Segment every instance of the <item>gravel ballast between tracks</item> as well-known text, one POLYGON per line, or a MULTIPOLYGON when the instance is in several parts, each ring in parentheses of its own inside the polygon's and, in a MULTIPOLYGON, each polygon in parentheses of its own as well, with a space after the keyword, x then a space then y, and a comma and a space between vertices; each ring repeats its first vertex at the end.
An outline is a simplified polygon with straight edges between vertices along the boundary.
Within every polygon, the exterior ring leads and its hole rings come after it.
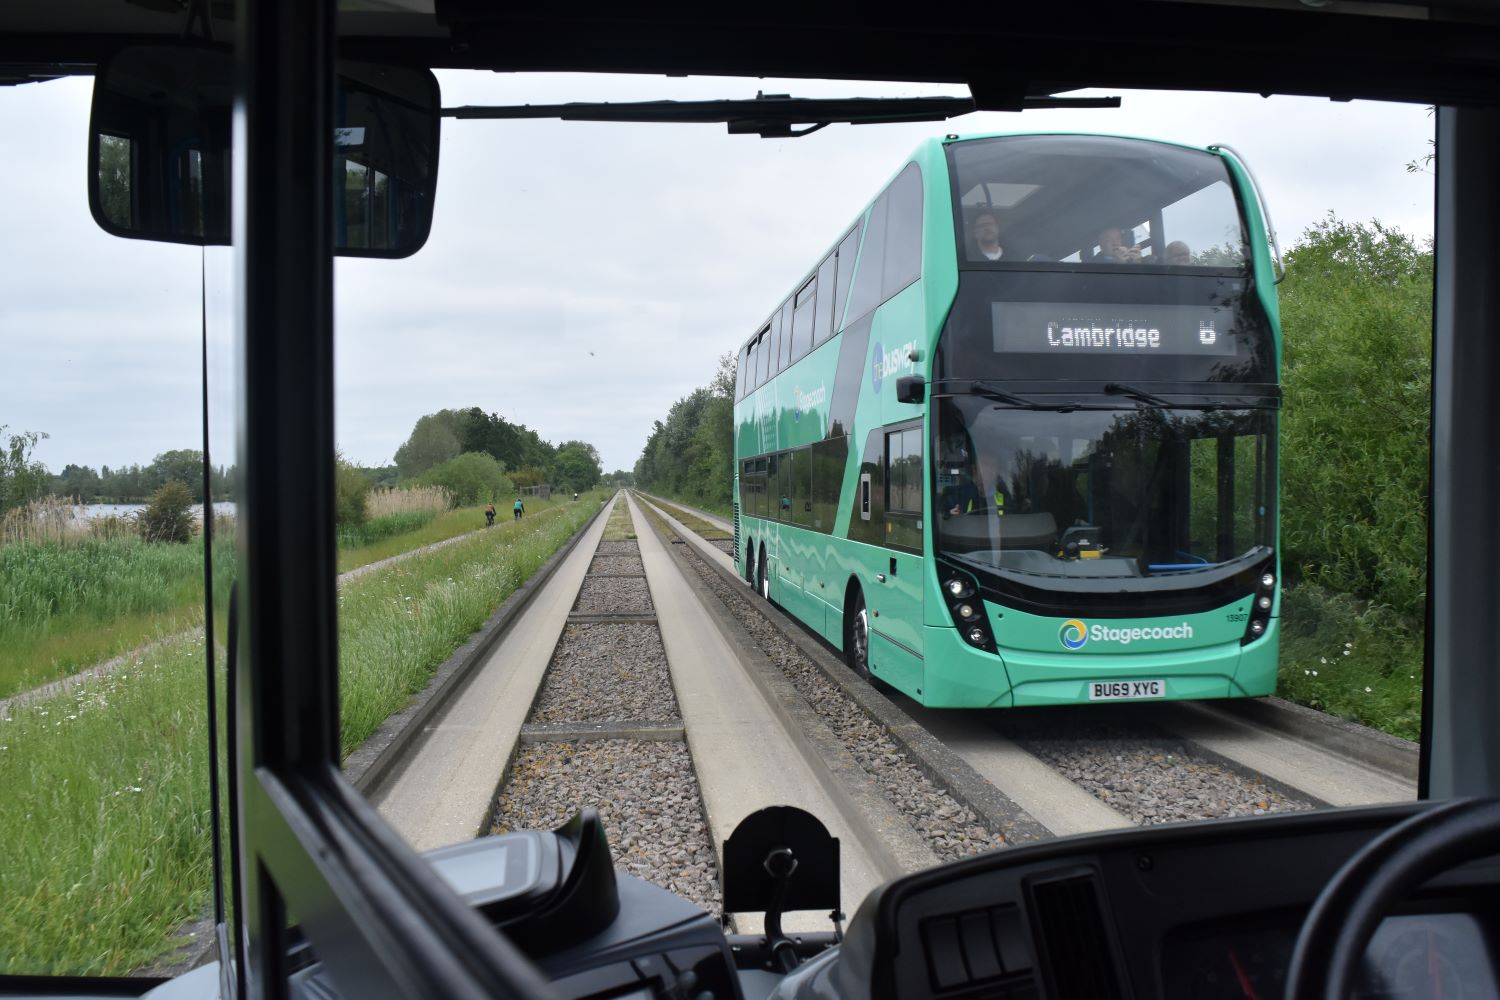
POLYGON ((677 719, 681 717, 671 685, 666 656, 657 626, 647 623, 600 623, 566 625, 547 672, 530 722, 653 720, 677 719))
POLYGON ((551 743, 527 746, 518 751, 510 780, 498 799, 492 832, 557 828, 580 808, 592 806, 600 810, 617 868, 672 891, 717 915, 722 910, 715 855, 704 818, 696 777, 687 748, 684 743, 614 740, 581 744, 551 743))
POLYGON ((583 584, 572 612, 577 615, 620 614, 648 614, 655 611, 645 578, 621 577, 587 577, 583 584))

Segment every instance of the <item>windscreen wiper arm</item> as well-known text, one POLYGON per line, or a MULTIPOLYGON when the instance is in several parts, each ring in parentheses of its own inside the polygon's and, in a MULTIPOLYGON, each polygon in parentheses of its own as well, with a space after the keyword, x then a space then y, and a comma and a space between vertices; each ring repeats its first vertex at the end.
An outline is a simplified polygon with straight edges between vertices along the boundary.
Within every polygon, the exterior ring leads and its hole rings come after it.
POLYGON ((1111 382, 1104 385, 1104 393, 1112 395, 1122 395, 1157 408, 1172 408, 1176 405, 1165 399, 1134 386, 1128 384, 1111 382))
MULTIPOLYGON (((736 100, 613 102, 579 102, 550 105, 468 106, 442 108, 442 116, 460 119, 508 119, 553 118, 571 121, 666 123, 725 123, 730 134, 756 134, 768 138, 801 137, 833 123, 866 124, 941 121, 980 110, 990 110, 989 102, 979 102, 974 97, 940 96, 876 98, 798 98, 788 95, 759 93, 754 99, 736 100)), ((1007 103, 1006 110, 1119 107, 1120 97, 1026 96, 1007 103)))
POLYGON ((1054 404, 1044 403, 1011 393, 992 382, 984 380, 973 380, 970 386, 971 392, 1002 403, 1025 409, 1064 412, 1071 412, 1079 408, 1080 404, 1075 401, 1054 404))

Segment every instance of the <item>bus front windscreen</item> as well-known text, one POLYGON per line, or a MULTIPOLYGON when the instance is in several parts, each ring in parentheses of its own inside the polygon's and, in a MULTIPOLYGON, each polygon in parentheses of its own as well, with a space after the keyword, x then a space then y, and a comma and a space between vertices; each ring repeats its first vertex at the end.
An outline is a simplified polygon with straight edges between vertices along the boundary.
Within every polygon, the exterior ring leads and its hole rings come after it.
POLYGON ((1269 555, 1275 538, 1275 411, 1256 409, 1195 409, 1127 404, 1124 408, 1023 409, 977 395, 945 398, 939 402, 934 488, 937 544, 940 553, 975 569, 1043 590, 1052 582, 1069 590, 1090 579, 1100 585, 1157 579, 1167 586, 1192 586, 1188 578, 1218 577, 1269 555))

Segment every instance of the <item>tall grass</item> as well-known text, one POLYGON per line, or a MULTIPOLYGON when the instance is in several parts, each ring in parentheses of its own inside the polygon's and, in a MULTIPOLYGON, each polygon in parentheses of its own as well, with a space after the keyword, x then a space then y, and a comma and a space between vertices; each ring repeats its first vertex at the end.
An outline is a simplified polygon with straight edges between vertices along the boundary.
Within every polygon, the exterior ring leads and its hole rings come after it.
MULTIPOLYGON (((211 873, 203 639, 175 637, 119 672, 84 683, 67 694, 17 707, 0 724, 0 839, 7 846, 0 882, 0 974, 122 974, 151 962, 169 948, 170 936, 183 921, 201 914, 210 897, 211 873)), ((585 502, 559 506, 551 516, 510 523, 435 552, 422 554, 349 583, 340 592, 342 752, 349 753, 424 686, 434 670, 598 508, 598 493, 585 502)))
MULTIPOLYGON (((65 545, 93 536, 92 524, 83 514, 81 506, 65 498, 49 495, 8 510, 0 520, 0 545, 20 543, 65 545)), ((128 518, 105 518, 110 523, 101 526, 106 534, 128 534, 134 526, 128 518)))
MULTIPOLYGON (((193 627, 202 622, 202 551, 200 545, 149 544, 134 536, 109 539, 85 537, 67 544, 14 543, 0 547, 0 697, 60 677, 143 645, 145 641, 193 627)), ((232 535, 214 542, 215 591, 225 594, 237 567, 232 535)))
POLYGON ((157 647, 136 664, 59 696, 18 707, 0 723, 0 841, 6 845, 0 875, 0 974, 122 974, 154 959, 178 924, 202 912, 210 897, 210 840, 207 785, 207 743, 202 640, 177 638, 157 647))
POLYGON ((448 491, 440 486, 414 486, 398 488, 379 488, 371 490, 366 499, 367 516, 372 520, 400 514, 422 513, 436 515, 444 512, 453 506, 452 499, 448 491))
POLYGON ((1379 605, 1305 582, 1282 591, 1281 650, 1277 695, 1312 708, 1365 724, 1409 740, 1420 738, 1422 688, 1423 634, 1420 624, 1379 605))

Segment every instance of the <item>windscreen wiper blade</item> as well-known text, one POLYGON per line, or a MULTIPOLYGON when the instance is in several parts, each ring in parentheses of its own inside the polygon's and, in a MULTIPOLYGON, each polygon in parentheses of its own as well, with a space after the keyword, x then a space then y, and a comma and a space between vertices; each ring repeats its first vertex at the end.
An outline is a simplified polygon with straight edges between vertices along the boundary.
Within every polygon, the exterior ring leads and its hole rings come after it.
MULTIPOLYGON (((663 123, 724 123, 731 134, 756 134, 768 138, 801 137, 833 123, 868 124, 941 121, 991 107, 973 97, 943 96, 876 98, 796 98, 786 94, 759 94, 752 100, 733 100, 614 102, 579 102, 549 105, 465 106, 442 108, 442 116, 460 119, 507 119, 556 118, 568 121, 663 123)), ((1027 95, 1009 103, 1008 110, 1119 107, 1120 97, 1068 97, 1027 95)))
POLYGON ((970 386, 970 392, 1002 403, 1024 409, 1069 412, 1079 409, 1081 404, 1075 401, 1056 403, 1045 403, 1011 393, 992 382, 984 380, 973 380, 970 386))
POLYGON ((1104 393, 1112 395, 1122 395, 1154 407, 1163 408, 1172 408, 1176 405, 1165 399, 1134 386, 1128 384, 1111 382, 1104 385, 1104 393))

